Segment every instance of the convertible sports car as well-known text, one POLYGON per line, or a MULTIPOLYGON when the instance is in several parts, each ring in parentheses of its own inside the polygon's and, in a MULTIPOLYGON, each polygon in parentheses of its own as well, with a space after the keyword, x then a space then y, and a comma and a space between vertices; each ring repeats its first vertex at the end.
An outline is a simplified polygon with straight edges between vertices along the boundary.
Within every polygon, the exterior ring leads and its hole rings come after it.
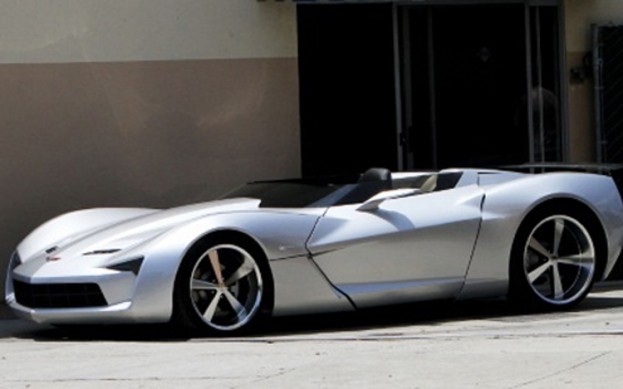
POLYGON ((623 240, 623 202, 611 177, 581 173, 527 174, 496 170, 454 169, 431 172, 391 173, 384 169, 372 169, 357 178, 328 181, 295 180, 251 183, 215 201, 165 210, 125 208, 84 210, 66 214, 41 225, 20 243, 11 259, 6 285, 6 301, 18 315, 39 322, 58 324, 154 322, 172 322, 213 333, 230 333, 246 329, 267 316, 350 310, 380 305, 439 299, 463 299, 506 295, 528 305, 555 309, 573 306, 585 297, 595 281, 608 276, 618 258, 623 240))

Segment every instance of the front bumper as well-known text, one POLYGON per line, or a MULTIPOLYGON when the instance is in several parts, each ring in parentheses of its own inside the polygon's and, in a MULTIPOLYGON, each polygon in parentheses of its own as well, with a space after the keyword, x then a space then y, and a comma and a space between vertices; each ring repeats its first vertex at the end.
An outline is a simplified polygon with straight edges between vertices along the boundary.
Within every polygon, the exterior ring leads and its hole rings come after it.
POLYGON ((117 280, 112 280, 108 277, 100 282, 92 279, 86 284, 84 278, 64 279, 56 283, 48 279, 45 283, 36 283, 34 279, 26 281, 22 279, 11 278, 7 290, 6 302, 17 316, 37 322, 51 324, 108 324, 133 322, 137 321, 137 316, 133 311, 131 296, 124 298, 119 292, 124 289, 127 291, 131 280, 124 280, 122 276, 117 280), (100 295, 95 294, 93 288, 83 288, 84 285, 91 285, 102 291, 100 295), (109 295, 115 296, 115 300, 110 300, 105 297, 107 290, 109 295), (111 295, 110 290, 116 286, 120 288, 111 295))
POLYGON ((45 270, 45 264, 34 266, 27 263, 23 267, 19 265, 11 267, 6 282, 6 303, 17 316, 41 323, 52 324, 112 324, 135 323, 156 323, 169 321, 171 314, 171 291, 166 274, 147 266, 142 267, 140 273, 135 274, 131 271, 120 271, 91 267, 84 267, 60 274, 45 270))
POLYGON ((18 317, 34 321, 39 323, 52 324, 116 324, 137 322, 131 312, 132 303, 128 301, 110 306, 93 308, 58 308, 50 309, 44 308, 34 309, 23 306, 15 301, 11 302, 7 299, 9 306, 18 317))

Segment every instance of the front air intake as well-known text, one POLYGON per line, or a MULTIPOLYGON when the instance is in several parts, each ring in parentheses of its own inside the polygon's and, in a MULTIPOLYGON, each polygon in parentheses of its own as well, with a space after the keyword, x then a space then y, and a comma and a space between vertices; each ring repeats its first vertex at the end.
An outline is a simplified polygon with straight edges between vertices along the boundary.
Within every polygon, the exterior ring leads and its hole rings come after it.
POLYGON ((21 305, 31 308, 76 308, 97 307, 106 306, 107 302, 99 286, 93 283, 70 283, 48 284, 30 284, 15 280, 13 282, 16 300, 21 305))

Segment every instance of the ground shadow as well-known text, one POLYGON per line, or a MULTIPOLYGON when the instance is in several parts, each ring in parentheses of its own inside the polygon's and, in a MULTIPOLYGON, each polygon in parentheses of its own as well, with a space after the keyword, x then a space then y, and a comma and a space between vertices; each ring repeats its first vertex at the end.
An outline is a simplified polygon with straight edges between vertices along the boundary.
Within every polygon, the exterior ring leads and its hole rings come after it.
MULTIPOLYGON (((207 340, 222 341, 232 340, 241 341, 261 341, 280 336, 332 333, 336 333, 370 329, 377 329, 381 332, 408 325, 444 323, 448 322, 479 319, 483 320, 520 321, 525 322, 542 320, 544 316, 561 314, 549 312, 537 312, 531 311, 502 299, 452 302, 454 301, 439 301, 369 309, 347 313, 305 315, 289 317, 273 318, 263 327, 241 337, 231 338, 212 338, 179 330, 166 325, 97 326, 56 327, 30 324, 20 320, 8 320, 0 321, 0 338, 14 337, 45 341, 168 341, 177 342, 200 338, 207 340), (13 326, 13 328, 2 328, 2 326, 13 326)), ((571 312, 588 312, 623 307, 623 297, 610 297, 597 293, 587 297, 581 304, 571 310, 571 312)), ((604 287, 599 291, 608 291, 604 287)))

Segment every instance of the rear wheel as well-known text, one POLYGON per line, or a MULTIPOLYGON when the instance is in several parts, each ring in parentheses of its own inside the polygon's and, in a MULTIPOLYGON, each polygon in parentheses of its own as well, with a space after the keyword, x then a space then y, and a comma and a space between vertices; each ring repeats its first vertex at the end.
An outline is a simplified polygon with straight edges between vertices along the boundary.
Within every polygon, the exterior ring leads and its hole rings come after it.
POLYGON ((212 240, 206 241, 189 253, 182 263, 176 279, 174 300, 175 306, 174 319, 184 326, 208 332, 228 334, 240 332, 254 326, 268 309, 269 301, 270 279, 265 259, 260 250, 238 239, 231 239, 218 242, 212 240))
POLYGON ((590 290, 598 272, 599 258, 596 237, 598 232, 594 222, 582 212, 555 208, 534 213, 525 220, 516 236, 511 255, 510 294, 516 300, 538 307, 563 308, 572 306, 583 300, 590 290))

